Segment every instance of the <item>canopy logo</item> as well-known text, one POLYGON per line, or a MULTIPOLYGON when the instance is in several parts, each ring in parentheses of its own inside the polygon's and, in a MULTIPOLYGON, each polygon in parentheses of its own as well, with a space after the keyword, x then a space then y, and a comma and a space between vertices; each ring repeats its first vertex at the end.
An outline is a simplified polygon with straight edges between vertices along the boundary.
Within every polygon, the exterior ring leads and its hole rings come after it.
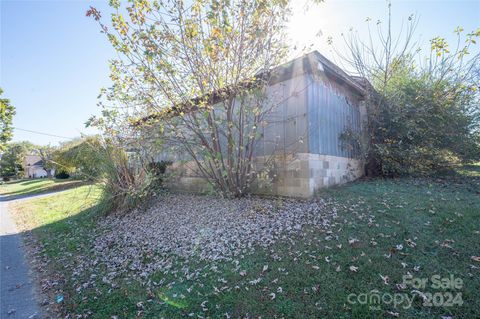
POLYGON ((402 277, 402 283, 396 286, 400 289, 406 289, 411 288, 412 290, 408 292, 402 292, 392 293, 386 292, 382 293, 378 290, 374 289, 369 292, 357 294, 352 293, 347 296, 347 303, 352 304, 369 305, 370 309, 377 310, 381 309, 380 304, 391 305, 396 309, 400 308, 407 309, 411 308, 413 303, 416 298, 420 298, 424 307, 451 307, 463 305, 462 293, 457 291, 463 288, 463 280, 452 275, 445 277, 438 275, 434 275, 429 278, 417 278, 410 275, 402 277), (426 291, 426 289, 431 289, 436 291, 426 291))

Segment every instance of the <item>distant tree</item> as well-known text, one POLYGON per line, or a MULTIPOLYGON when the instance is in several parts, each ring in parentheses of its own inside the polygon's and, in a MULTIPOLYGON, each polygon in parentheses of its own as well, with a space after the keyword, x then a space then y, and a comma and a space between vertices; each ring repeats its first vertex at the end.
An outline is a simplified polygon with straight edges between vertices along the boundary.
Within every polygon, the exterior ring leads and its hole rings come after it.
POLYGON ((16 142, 7 144, 5 149, 0 160, 0 174, 3 176, 20 176, 20 173, 23 172, 23 163, 25 156, 37 149, 37 146, 27 141, 23 141, 21 142, 16 142))
POLYGON ((70 141, 62 142, 55 150, 52 156, 52 162, 54 163, 56 171, 62 171, 70 175, 74 175, 76 170, 77 170, 76 163, 74 163, 73 154, 70 150, 82 142, 82 138, 76 138, 70 141))
POLYGON ((50 178, 52 177, 52 171, 55 167, 55 163, 53 161, 53 157, 56 149, 53 147, 49 145, 45 146, 42 146, 37 149, 37 151, 41 158, 43 163, 43 167, 47 173, 47 177, 50 178))
POLYGON ((52 162, 58 171, 63 171, 69 174, 74 175, 80 178, 92 180, 95 179, 102 174, 102 162, 104 157, 102 144, 98 136, 89 136, 80 138, 61 144, 52 154, 52 162))
POLYGON ((0 88, 0 151, 4 150, 8 141, 10 141, 12 134, 12 119, 16 112, 14 106, 11 105, 9 99, 3 98, 1 96, 3 94, 3 90, 0 88))

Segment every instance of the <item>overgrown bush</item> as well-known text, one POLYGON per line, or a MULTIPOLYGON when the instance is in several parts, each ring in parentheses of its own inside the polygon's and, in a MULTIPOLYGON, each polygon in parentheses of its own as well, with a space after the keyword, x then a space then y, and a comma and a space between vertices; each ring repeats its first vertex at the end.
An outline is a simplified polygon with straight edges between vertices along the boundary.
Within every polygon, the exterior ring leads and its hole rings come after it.
POLYGON ((365 104, 367 111, 367 121, 362 135, 354 134, 347 128, 342 136, 343 141, 350 147, 359 147, 366 163, 366 173, 371 176, 396 176, 412 174, 431 174, 460 163, 480 161, 480 54, 478 50, 480 35, 480 29, 467 32, 460 26, 453 30, 458 39, 451 46, 446 39, 440 36, 430 39, 430 52, 421 51, 415 35, 418 18, 412 14, 405 20, 405 24, 393 26, 391 1, 387 1, 387 10, 386 23, 378 19, 376 28, 371 27, 370 19, 366 19, 368 36, 364 38, 354 28, 348 33, 342 34, 345 46, 336 52, 342 59, 356 73, 358 82, 365 87, 365 104))
POLYGON ((372 156, 382 176, 397 176, 411 174, 427 174, 463 163, 480 159, 480 145, 479 132, 472 129, 480 123, 479 110, 475 95, 474 88, 466 85, 461 88, 455 83, 431 77, 431 75, 401 65, 396 71, 388 84, 385 94, 387 98, 378 109, 373 132, 372 156))
POLYGON ((65 178, 74 173, 75 177, 95 182, 103 188, 102 199, 100 205, 102 211, 107 212, 118 210, 130 210, 144 202, 161 187, 165 176, 165 170, 168 162, 148 164, 151 160, 146 158, 146 152, 132 146, 119 139, 107 139, 96 136, 89 136, 62 145, 54 157, 58 172, 56 178, 65 178))
POLYGON ((96 136, 88 136, 86 137, 78 138, 62 144, 53 154, 53 161, 57 170, 66 172, 68 174, 82 179, 95 180, 102 176, 102 161, 104 160, 104 156, 101 150, 104 148, 102 137, 96 136))
POLYGON ((167 167, 173 163, 170 161, 162 161, 164 160, 157 162, 150 162, 147 167, 147 171, 156 179, 156 183, 159 187, 163 185, 167 167))
POLYGON ((132 154, 128 154, 123 147, 114 144, 110 142, 105 142, 99 151, 102 156, 101 167, 101 179, 99 179, 104 188, 102 202, 104 208, 107 212, 119 210, 120 211, 127 211, 142 205, 144 203, 161 188, 164 180, 166 167, 169 163, 165 162, 146 164, 138 153, 132 154))

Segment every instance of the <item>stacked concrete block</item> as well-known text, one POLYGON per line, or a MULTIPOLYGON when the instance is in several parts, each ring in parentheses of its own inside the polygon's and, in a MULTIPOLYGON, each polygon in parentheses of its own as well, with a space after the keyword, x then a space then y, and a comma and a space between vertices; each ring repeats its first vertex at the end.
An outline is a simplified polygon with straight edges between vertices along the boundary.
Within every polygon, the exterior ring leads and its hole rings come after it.
MULTIPOLYGON (((350 77, 331 62, 316 51, 279 67, 267 93, 276 104, 267 118, 255 152, 255 171, 261 172, 251 189, 253 193, 310 198, 321 188, 342 184, 357 179, 364 174, 359 145, 354 143, 347 143, 342 137, 346 131, 355 133, 365 139, 366 106, 364 100, 364 91, 356 78, 350 77)), ((171 183, 174 188, 200 192, 211 191, 211 187, 195 168, 195 162, 183 163, 172 166, 171 170, 176 172, 176 179, 171 183)))

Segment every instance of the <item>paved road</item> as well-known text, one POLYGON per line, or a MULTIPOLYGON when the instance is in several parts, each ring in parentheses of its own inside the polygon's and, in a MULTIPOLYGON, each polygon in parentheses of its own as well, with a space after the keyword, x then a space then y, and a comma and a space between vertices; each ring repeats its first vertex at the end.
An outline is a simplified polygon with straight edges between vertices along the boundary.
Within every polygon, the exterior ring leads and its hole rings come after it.
POLYGON ((42 318, 43 314, 39 305, 35 297, 34 286, 28 263, 26 261, 23 243, 20 232, 18 232, 7 207, 8 201, 19 200, 23 200, 29 198, 47 196, 51 194, 44 194, 35 196, 23 196, 15 199, 3 197, 5 196, 0 197, 0 319, 14 319, 18 318, 27 319, 42 318))

